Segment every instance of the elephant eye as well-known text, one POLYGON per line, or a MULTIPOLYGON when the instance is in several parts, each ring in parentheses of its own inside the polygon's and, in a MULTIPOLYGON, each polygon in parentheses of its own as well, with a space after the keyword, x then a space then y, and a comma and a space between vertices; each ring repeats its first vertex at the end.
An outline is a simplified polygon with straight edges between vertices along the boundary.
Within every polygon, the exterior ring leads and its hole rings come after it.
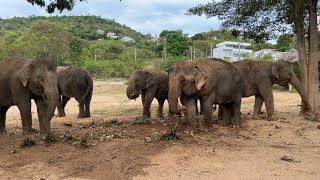
POLYGON ((40 75, 38 75, 38 77, 39 81, 44 82, 44 77, 40 75))

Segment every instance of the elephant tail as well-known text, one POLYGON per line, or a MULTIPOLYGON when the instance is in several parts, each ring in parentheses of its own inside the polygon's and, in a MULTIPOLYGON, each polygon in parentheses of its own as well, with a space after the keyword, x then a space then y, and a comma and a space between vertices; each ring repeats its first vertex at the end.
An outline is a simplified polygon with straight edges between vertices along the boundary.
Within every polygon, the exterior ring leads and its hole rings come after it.
POLYGON ((84 95, 79 103, 80 104, 84 101, 89 94, 89 93, 93 91, 93 83, 92 78, 88 75, 87 79, 88 87, 85 94, 84 95))

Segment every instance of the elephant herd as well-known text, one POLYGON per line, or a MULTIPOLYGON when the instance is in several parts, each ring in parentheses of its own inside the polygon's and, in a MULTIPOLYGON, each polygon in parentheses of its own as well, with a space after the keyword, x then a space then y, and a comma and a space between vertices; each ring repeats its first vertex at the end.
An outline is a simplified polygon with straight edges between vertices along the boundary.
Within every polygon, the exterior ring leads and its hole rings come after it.
POLYGON ((57 70, 56 65, 50 61, 42 59, 33 60, 22 57, 10 57, 0 61, 0 134, 6 132, 5 126, 7 110, 12 106, 16 105, 20 112, 22 124, 22 129, 24 133, 28 133, 32 131, 31 99, 35 101, 37 109, 41 135, 45 135, 51 132, 50 123, 56 108, 58 109, 58 116, 65 116, 64 108, 69 99, 73 96, 79 103, 79 118, 90 117, 90 104, 93 88, 93 82, 90 76, 86 71, 76 67, 68 67, 57 70))
MULTIPOLYGON (((272 120, 274 116, 274 103, 272 91, 272 85, 277 84, 287 88, 289 83, 295 87, 308 109, 310 105, 306 94, 299 81, 288 62, 266 62, 245 60, 232 63, 214 58, 208 58, 191 61, 176 62, 168 73, 153 67, 133 71, 129 78, 126 94, 129 99, 136 99, 141 94, 143 109, 143 117, 150 118, 150 106, 155 97, 158 101, 157 117, 163 117, 163 103, 168 99, 170 115, 178 114, 182 111, 186 111, 190 128, 197 128, 196 116, 198 112, 196 101, 200 101, 200 112, 205 121, 203 128, 210 130, 213 124, 212 117, 213 108, 214 104, 219 104, 219 117, 224 125, 232 124, 236 126, 241 126, 241 98, 255 95, 253 118, 258 118, 263 102, 266 106, 268 120, 272 120)), ((16 105, 20 112, 23 132, 27 133, 32 131, 31 98, 36 102, 41 136, 51 132, 50 122, 57 107, 59 116, 65 116, 65 107, 69 99, 73 97, 79 102, 79 118, 90 117, 90 105, 93 89, 93 82, 87 71, 76 67, 56 68, 55 64, 50 61, 42 59, 33 60, 22 57, 10 57, 0 61, 0 133, 6 132, 5 126, 7 110, 12 106, 16 105)))
POLYGON ((306 109, 310 108, 306 93, 302 87, 299 80, 292 69, 290 63, 282 61, 274 62, 267 62, 248 60, 239 61, 232 63, 213 58, 190 61, 177 62, 172 67, 169 74, 159 69, 153 67, 140 70, 135 70, 130 76, 126 93, 129 99, 136 99, 141 93, 143 108, 143 117, 150 118, 150 104, 155 97, 159 102, 157 117, 163 117, 162 110, 164 101, 167 99, 169 104, 169 115, 179 114, 183 110, 187 111, 187 116, 191 129, 197 128, 196 115, 198 113, 197 106, 197 101, 200 100, 200 113, 203 115, 205 122, 202 128, 206 130, 211 130, 213 122, 212 119, 213 105, 219 104, 219 119, 222 119, 222 125, 228 125, 241 126, 241 120, 240 115, 241 101, 242 97, 256 96, 255 98, 253 118, 258 118, 264 101, 266 107, 268 120, 274 120, 274 102, 272 90, 273 83, 288 88, 289 83, 296 89, 306 105, 306 109), (179 98, 182 105, 179 105, 179 98))

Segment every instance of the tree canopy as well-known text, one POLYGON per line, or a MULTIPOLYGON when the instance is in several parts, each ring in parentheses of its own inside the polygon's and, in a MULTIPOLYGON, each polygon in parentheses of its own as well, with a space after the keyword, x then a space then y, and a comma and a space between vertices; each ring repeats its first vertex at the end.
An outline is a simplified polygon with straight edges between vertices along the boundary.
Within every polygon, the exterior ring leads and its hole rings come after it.
MULTIPOLYGON (((301 73, 301 82, 304 88, 309 94, 310 108, 312 111, 316 111, 320 110, 318 73, 318 35, 317 16, 319 7, 318 0, 268 0, 270 1, 260 0, 253 1, 241 0, 234 1, 226 0, 222 0, 218 2, 214 1, 206 4, 201 4, 187 10, 187 14, 192 15, 206 15, 207 17, 211 17, 215 16, 223 22, 221 27, 236 29, 241 31, 243 37, 247 39, 251 39, 257 42, 264 42, 286 33, 296 33, 298 54, 299 58, 301 73), (308 48, 305 42, 307 33, 308 45, 308 48)), ((305 110, 304 105, 302 110, 305 110)))
POLYGON ((169 30, 165 30, 160 33, 160 38, 162 39, 162 43, 165 47, 167 52, 174 56, 178 56, 184 54, 185 52, 185 50, 187 50, 189 46, 189 43, 187 35, 188 34, 184 34, 182 30, 171 31, 169 30))
MULTIPOLYGON (((71 11, 73 8, 76 2, 76 0, 56 0, 52 1, 50 0, 48 4, 46 0, 27 0, 27 2, 31 3, 33 5, 37 5, 41 7, 45 7, 48 13, 52 13, 56 10, 60 11, 60 14, 64 9, 71 11)), ((85 1, 87 0, 79 0, 79 2, 85 1)))

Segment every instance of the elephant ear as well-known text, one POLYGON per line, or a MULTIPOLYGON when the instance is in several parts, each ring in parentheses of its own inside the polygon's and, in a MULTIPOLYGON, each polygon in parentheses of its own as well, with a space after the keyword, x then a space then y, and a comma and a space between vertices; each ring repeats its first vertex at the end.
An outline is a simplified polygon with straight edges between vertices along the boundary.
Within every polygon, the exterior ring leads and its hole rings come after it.
POLYGON ((280 78, 279 72, 277 67, 276 66, 272 66, 272 75, 278 79, 279 78, 280 78))
POLYGON ((32 66, 31 64, 27 64, 25 65, 17 71, 17 75, 19 78, 24 87, 26 87, 29 81, 31 76, 32 66))
POLYGON ((201 90, 201 88, 205 85, 207 77, 203 71, 197 66, 194 68, 196 69, 195 82, 195 83, 197 90, 201 90))
POLYGON ((146 74, 146 89, 153 85, 154 83, 154 78, 152 74, 148 72, 146 74))

